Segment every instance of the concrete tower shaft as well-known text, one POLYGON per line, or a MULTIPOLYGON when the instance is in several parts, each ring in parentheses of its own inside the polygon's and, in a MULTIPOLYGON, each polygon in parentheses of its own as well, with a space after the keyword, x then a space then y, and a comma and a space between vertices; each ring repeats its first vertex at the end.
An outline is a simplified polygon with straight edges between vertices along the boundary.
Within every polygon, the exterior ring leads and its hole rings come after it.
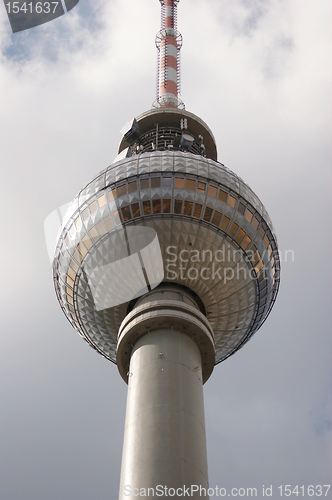
MULTIPOLYGON (((158 485, 176 490, 195 485, 208 491, 207 461, 203 396, 203 381, 211 374, 214 364, 214 346, 213 333, 209 323, 199 309, 192 294, 183 288, 169 284, 162 284, 139 300, 132 312, 127 315, 120 328, 119 333, 117 361, 120 373, 127 381, 127 376, 122 373, 128 371, 128 393, 119 499, 124 500, 129 492, 139 491, 143 488, 157 491, 158 485)), ((194 494, 192 498, 209 498, 200 494, 201 490, 194 494)))
POLYGON ((157 98, 156 105, 163 107, 173 107, 171 108, 183 107, 183 104, 178 97, 180 84, 180 70, 179 63, 180 51, 182 44, 182 37, 176 28, 176 9, 179 0, 160 0, 162 8, 161 23, 161 28, 156 37, 156 44, 158 51, 158 64, 157 87, 157 98))

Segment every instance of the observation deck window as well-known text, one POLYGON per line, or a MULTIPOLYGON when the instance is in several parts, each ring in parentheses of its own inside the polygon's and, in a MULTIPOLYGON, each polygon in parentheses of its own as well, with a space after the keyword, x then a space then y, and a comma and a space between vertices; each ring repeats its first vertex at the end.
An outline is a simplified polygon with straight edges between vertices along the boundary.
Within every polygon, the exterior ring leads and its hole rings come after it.
POLYGON ((149 187, 149 178, 144 178, 146 179, 141 179, 140 181, 140 185, 141 189, 148 189, 149 187))
POLYGON ((217 198, 218 193, 218 189, 215 187, 210 185, 209 187, 209 191, 208 192, 209 196, 216 198, 217 198))
POLYGON ((205 193, 206 185, 205 183, 198 181, 197 191, 203 193, 205 193))
POLYGON ((144 215, 151 215, 151 207, 149 199, 148 201, 143 201, 143 209, 144 215))
POLYGON ((179 189, 183 189, 184 187, 184 178, 182 178, 176 177, 175 180, 175 188, 179 189))
POLYGON ((168 188, 172 187, 172 177, 163 177, 162 180, 162 186, 164 187, 168 187, 168 188))
POLYGON ((195 191, 196 189, 196 181, 192 179, 186 179, 186 189, 195 191))
POLYGON ((228 195, 228 193, 222 190, 219 190, 219 194, 218 196, 219 200, 225 203, 226 203, 228 195))
POLYGON ((151 188, 160 188, 161 184, 161 180, 160 177, 154 177, 152 178, 151 179, 151 188))
POLYGON ((134 203, 136 204, 132 204, 132 207, 133 217, 136 218, 141 216, 139 203, 134 203))
POLYGON ((98 198, 98 204, 101 209, 102 207, 107 204, 106 195, 104 194, 98 198))
POLYGON ((231 208, 235 208, 236 200, 237 199, 232 196, 230 194, 228 197, 228 204, 231 208))
POLYGON ((137 191, 137 182, 135 181, 131 182, 129 182, 128 185, 128 191, 129 193, 133 193, 133 192, 137 191))
POLYGON ((169 199, 164 199, 163 202, 163 213, 168 214, 170 214, 171 210, 171 200, 169 199))

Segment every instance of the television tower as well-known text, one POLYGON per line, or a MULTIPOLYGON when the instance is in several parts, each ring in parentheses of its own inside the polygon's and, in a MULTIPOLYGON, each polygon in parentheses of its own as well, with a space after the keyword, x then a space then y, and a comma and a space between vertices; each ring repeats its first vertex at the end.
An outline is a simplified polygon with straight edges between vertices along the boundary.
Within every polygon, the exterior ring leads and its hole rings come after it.
POLYGON ((121 376, 128 385, 128 394, 119 499, 151 495, 158 485, 181 496, 181 488, 194 486, 192 498, 209 498, 203 399, 203 385, 209 378, 215 365, 228 358, 244 345, 265 321, 275 301, 279 285, 280 263, 276 238, 270 218, 262 203, 244 181, 218 161, 215 140, 210 129, 201 119, 185 110, 179 95, 179 56, 182 40, 176 24, 177 0, 161 0, 162 24, 156 39, 159 57, 157 98, 152 109, 138 116, 125 126, 116 161, 96 176, 75 198, 64 219, 54 258, 53 270, 56 293, 62 309, 74 328, 95 350, 117 365, 121 376))

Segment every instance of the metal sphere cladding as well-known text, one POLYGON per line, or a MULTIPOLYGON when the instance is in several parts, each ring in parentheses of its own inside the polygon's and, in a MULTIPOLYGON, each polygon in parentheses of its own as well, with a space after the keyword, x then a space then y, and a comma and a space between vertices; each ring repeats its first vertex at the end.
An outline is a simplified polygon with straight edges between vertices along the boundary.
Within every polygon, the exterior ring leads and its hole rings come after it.
POLYGON ((73 326, 88 343, 109 360, 116 362, 117 335, 120 326, 135 300, 162 282, 169 282, 187 287, 197 297, 214 333, 216 363, 225 359, 238 350, 261 326, 272 308, 278 290, 280 267, 276 238, 269 216, 259 199, 242 179, 216 160, 213 137, 204 122, 188 112, 176 110, 156 110, 141 115, 132 138, 124 137, 120 150, 126 151, 126 146, 136 154, 119 160, 104 170, 78 193, 67 214, 56 249, 53 270, 57 297, 65 314, 73 326), (156 148, 156 116, 172 125, 172 116, 178 125, 163 136, 159 127, 159 144, 156 148), (184 134, 179 125, 184 116, 191 124, 184 134), (183 147, 180 139, 183 135, 188 143, 188 133, 196 142, 183 147), (196 153, 199 145, 206 156, 196 153), (200 131, 205 133, 206 149, 200 131), (141 136, 140 148, 136 139, 141 136))

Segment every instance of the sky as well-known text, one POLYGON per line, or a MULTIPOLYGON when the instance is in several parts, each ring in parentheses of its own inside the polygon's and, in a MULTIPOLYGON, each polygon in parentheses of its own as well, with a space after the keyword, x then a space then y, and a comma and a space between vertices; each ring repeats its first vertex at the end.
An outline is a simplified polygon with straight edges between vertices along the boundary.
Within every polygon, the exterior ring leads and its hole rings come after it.
MULTIPOLYGON (((51 212, 73 199, 77 192, 100 171, 112 163, 116 155, 122 126, 129 120, 150 108, 155 98, 156 64, 155 36, 160 27, 160 6, 158 0, 83 0, 67 14, 44 25, 12 35, 4 5, 0 3, 0 76, 1 254, 0 443, 0 499, 7 500, 101 500, 117 498, 118 493, 127 388, 114 365, 90 348, 69 325, 56 300, 44 235, 44 221, 51 212)), ((279 485, 331 485, 332 469, 331 259, 331 163, 332 3, 328 0, 181 0, 178 9, 178 27, 185 39, 181 51, 182 97, 187 110, 201 117, 215 133, 219 160, 243 178, 262 200, 274 224, 279 243, 282 270, 279 295, 269 318, 245 347, 217 367, 204 389, 210 487, 256 488, 261 499, 263 487, 273 487, 273 498, 280 498, 279 485)))

